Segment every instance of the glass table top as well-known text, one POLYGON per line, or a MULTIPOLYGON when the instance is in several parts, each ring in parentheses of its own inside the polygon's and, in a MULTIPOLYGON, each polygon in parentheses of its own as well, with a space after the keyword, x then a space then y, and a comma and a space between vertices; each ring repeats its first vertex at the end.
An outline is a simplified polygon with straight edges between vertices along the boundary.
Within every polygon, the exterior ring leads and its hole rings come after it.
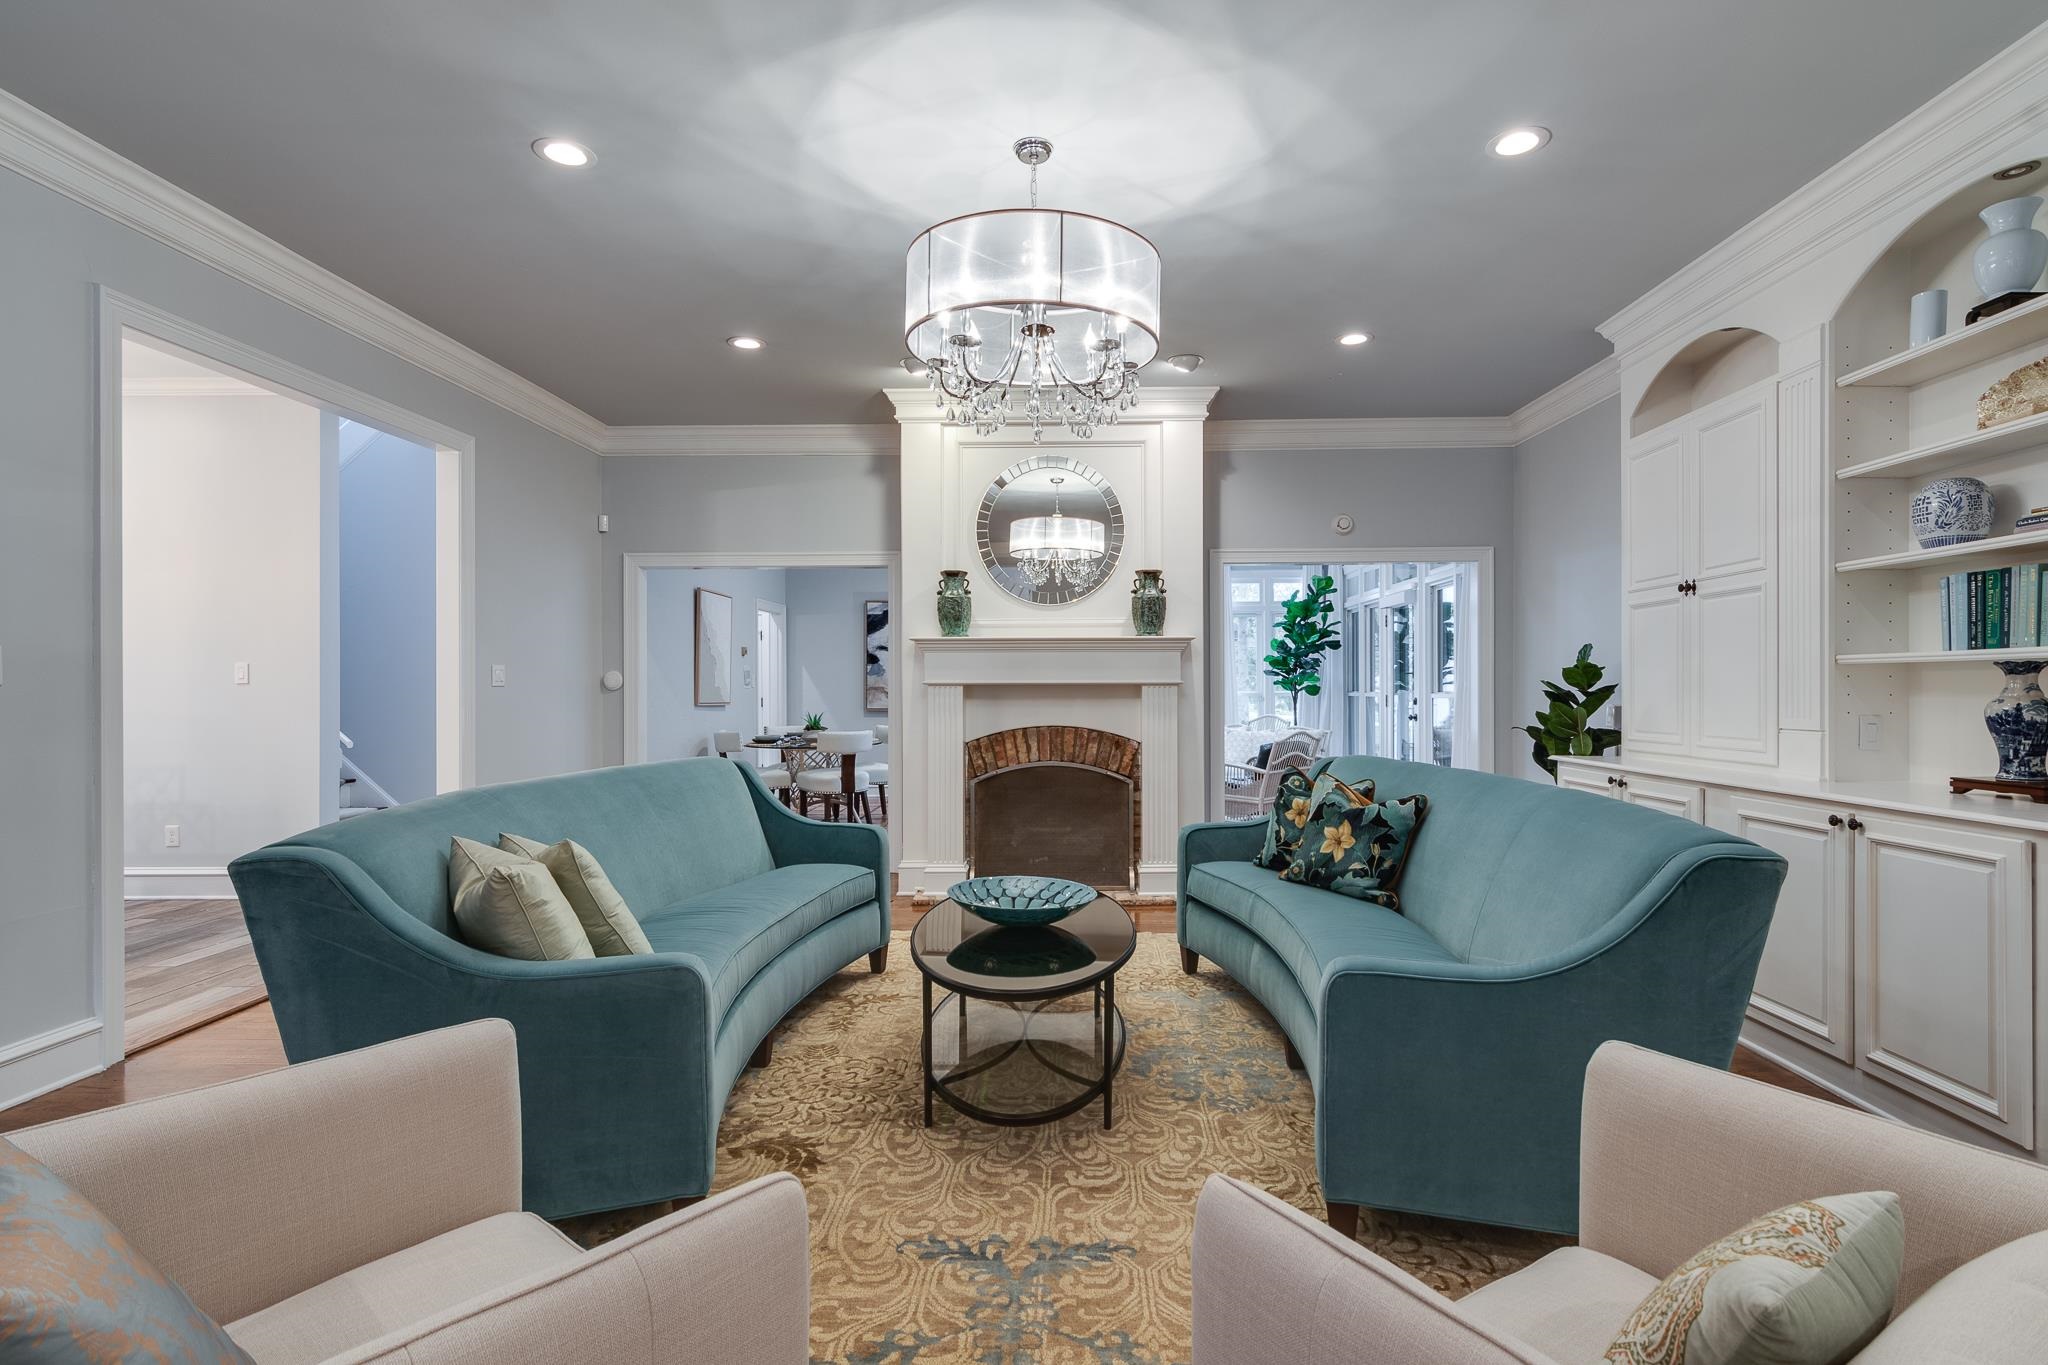
POLYGON ((980 998, 1041 998, 1083 988, 1113 973, 1128 959, 1135 945, 1135 926, 1128 912, 1112 897, 1101 895, 1056 923, 1042 926, 1000 926, 952 901, 944 901, 923 914, 911 933, 910 949, 918 969, 940 986, 980 998))

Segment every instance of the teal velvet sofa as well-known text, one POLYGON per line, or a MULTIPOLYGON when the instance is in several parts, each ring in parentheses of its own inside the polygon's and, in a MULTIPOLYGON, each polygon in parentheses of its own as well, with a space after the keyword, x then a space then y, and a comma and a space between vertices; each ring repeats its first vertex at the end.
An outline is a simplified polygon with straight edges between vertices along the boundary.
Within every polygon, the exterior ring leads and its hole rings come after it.
POLYGON ((516 1031, 523 1129, 525 1208, 548 1218, 707 1194, 712 1182, 718 1123, 731 1086, 785 1014, 824 981, 863 955, 881 972, 889 941, 887 837, 875 826, 813 822, 783 808, 742 764, 708 758, 615 768, 458 792, 308 831, 238 858, 230 868, 289 1060, 297 1063, 473 1019, 506 1018, 516 1031), (655 953, 547 963, 502 958, 465 945, 452 919, 446 872, 451 835, 493 844, 503 831, 543 840, 575 839, 594 854, 639 920, 655 953))
POLYGON ((1720 1068, 1730 1062, 1786 866, 1778 855, 1740 838, 1609 798, 1491 774, 1348 756, 1316 765, 1352 783, 1372 778, 1382 799, 1424 793, 1431 803, 1398 889, 1401 912, 1280 879, 1251 861, 1261 846, 1266 819, 1187 826, 1179 843, 1178 932, 1186 971, 1209 959, 1265 1004, 1306 1069, 1315 1092, 1317 1167, 1333 1225, 1354 1228, 1360 1205, 1564 1233, 1576 1232, 1581 1094, 1587 1063, 1600 1044, 1614 1038, 1720 1068))

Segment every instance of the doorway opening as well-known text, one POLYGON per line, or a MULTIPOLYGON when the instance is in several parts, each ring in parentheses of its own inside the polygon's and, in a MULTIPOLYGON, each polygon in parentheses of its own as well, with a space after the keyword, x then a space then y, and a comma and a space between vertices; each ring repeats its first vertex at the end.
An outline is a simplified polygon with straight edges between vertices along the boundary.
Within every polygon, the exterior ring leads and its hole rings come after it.
POLYGON ((469 441, 110 293, 102 298, 102 671, 100 997, 102 1056, 108 1063, 265 998, 226 867, 233 857, 298 831, 466 785, 471 771, 471 705, 465 694, 471 620, 469 441))
POLYGON ((1491 630, 1486 595, 1489 556, 1447 551, 1442 558, 1405 557, 1337 563, 1220 562, 1224 680, 1219 688, 1221 731, 1216 768, 1220 811, 1242 817, 1268 811, 1280 770, 1342 753, 1481 769, 1492 766, 1486 655, 1491 630), (1288 600, 1308 590, 1317 577, 1330 578, 1330 623, 1338 632, 1336 647, 1324 655, 1313 689, 1290 690, 1266 663, 1288 600))

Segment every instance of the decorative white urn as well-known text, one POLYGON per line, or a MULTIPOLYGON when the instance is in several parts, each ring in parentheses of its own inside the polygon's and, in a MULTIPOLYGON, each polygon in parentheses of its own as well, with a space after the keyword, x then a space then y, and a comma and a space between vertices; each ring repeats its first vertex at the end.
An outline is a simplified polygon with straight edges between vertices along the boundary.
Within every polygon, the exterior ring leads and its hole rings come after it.
POLYGON ((2038 196, 2026 196, 1988 206, 1979 215, 1991 233, 1976 249, 1972 259, 1974 280, 1986 301, 2008 293, 2031 291, 2048 268, 2048 236, 2031 225, 2044 200, 2038 196))

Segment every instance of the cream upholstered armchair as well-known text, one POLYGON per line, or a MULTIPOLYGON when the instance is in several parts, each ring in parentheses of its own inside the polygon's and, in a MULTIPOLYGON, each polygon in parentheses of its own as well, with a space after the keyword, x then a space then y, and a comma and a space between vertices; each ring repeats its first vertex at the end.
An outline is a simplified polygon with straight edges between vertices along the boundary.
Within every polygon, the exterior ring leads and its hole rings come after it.
POLYGON ((90 1200, 157 1267, 225 1328, 259 1365, 336 1361, 446 1365, 523 1360, 799 1365, 808 1358, 808 1221, 802 1187, 788 1174, 768 1177, 680 1210, 588 1252, 521 1207, 521 1135, 514 1030, 503 1020, 482 1020, 178 1095, 127 1105, 6 1135, 90 1200))
POLYGON ((1917 1365, 2038 1361, 2048 1325, 2048 1239, 2031 1236, 2048 1228, 2048 1169, 1839 1106, 1612 1041, 1599 1048, 1586 1073, 1581 1142, 1580 1241, 1453 1302, 1326 1225, 1242 1182, 1212 1175, 1200 1198, 1194 1239, 1193 1365, 1230 1365, 1253 1360, 1312 1360, 1367 1365, 1573 1365, 1601 1358, 1628 1315, 1661 1279, 1697 1251, 1762 1214, 1803 1199, 1872 1190, 1896 1191, 1905 1216, 1905 1262, 1890 1327, 1855 1358, 1859 1365, 1917 1365), (1985 1272, 1967 1291, 1957 1280, 1927 1293, 1947 1272, 2025 1236, 2029 1240, 1971 1268, 1985 1272))

